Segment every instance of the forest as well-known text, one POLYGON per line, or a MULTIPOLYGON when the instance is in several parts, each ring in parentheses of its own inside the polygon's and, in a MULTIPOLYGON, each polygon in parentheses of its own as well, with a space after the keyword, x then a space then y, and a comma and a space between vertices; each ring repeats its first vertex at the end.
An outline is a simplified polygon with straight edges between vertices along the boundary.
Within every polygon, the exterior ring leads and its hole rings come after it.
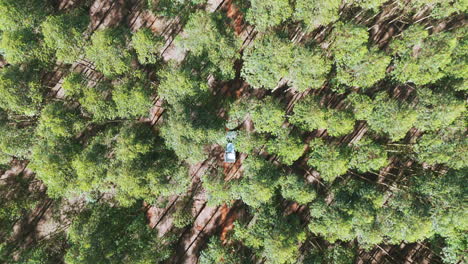
POLYGON ((467 129, 468 53, 467 0, 0 0, 0 263, 15 264, 307 264, 426 263, 465 264, 468 260, 468 146, 467 129), (235 147, 235 163, 224 159, 228 143, 235 147))

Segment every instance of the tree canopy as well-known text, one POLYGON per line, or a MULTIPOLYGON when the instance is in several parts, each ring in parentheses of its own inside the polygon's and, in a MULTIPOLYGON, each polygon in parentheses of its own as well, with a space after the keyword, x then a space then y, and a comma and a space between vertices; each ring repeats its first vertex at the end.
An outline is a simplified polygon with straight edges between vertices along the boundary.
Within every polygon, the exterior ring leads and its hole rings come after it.
POLYGON ((127 44, 126 35, 123 28, 114 28, 112 29, 107 29, 99 30, 92 35, 91 40, 91 45, 86 47, 86 56, 95 64, 97 69, 101 71, 105 75, 111 77, 116 75, 120 75, 129 71, 129 65, 132 59, 130 52, 125 48, 127 44))
POLYGON ((225 1, 185 0, 103 1, 0 0, 0 262, 13 264, 102 263, 133 263, 272 264, 381 262, 386 263, 465 263, 468 227, 466 206, 468 157, 467 120, 467 0, 350 0, 239 0, 225 1))

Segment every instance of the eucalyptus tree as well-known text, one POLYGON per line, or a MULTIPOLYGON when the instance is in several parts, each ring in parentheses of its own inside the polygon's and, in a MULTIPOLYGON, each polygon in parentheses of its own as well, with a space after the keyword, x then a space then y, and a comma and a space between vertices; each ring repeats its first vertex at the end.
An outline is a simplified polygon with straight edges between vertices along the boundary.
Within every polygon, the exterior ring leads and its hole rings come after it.
POLYGON ((0 109, 0 166, 7 164, 14 159, 22 160, 30 158, 29 157, 33 140, 33 136, 31 136, 34 132, 36 124, 35 119, 22 116, 18 116, 0 109))
POLYGON ((6 60, 7 61, 12 64, 18 64, 43 58, 46 61, 45 57, 50 53, 40 44, 41 36, 34 32, 34 30, 29 28, 22 28, 12 31, 8 31, 2 32, 0 40, 0 48, 6 60))
POLYGON ((296 46, 293 51, 294 61, 290 67, 287 79, 291 81, 293 87, 295 87, 299 92, 303 92, 308 88, 317 89, 322 87, 327 80, 327 76, 331 69, 332 63, 324 54, 324 52, 319 48, 310 49, 300 46, 296 46))
POLYGON ((351 158, 349 163, 350 167, 359 171, 360 172, 367 172, 373 170, 378 170, 385 166, 389 163, 387 150, 382 145, 375 142, 368 138, 365 138, 351 145, 351 158))
POLYGON ((156 137, 148 124, 134 124, 130 123, 122 126, 119 131, 112 148, 113 159, 109 161, 110 165, 107 171, 106 180, 114 185, 116 190, 116 198, 122 206, 129 206, 141 199, 150 202, 154 202, 160 196, 166 196, 183 193, 188 186, 190 179, 187 168, 179 162, 173 151, 166 148, 161 138, 156 137))
POLYGON ((216 237, 212 237, 209 241, 207 247, 203 250, 201 252, 199 260, 199 264, 204 264, 221 263, 228 264, 236 264, 241 263, 250 264, 252 263, 248 256, 246 256, 240 252, 232 245, 224 245, 220 239, 216 237))
POLYGON ((68 239, 70 246, 65 256, 65 261, 72 264, 79 263, 128 263, 128 261, 135 263, 159 263, 170 256, 171 251, 165 238, 158 238, 147 225, 144 212, 136 206, 127 208, 115 207, 105 204, 90 204, 78 216, 73 222, 68 232, 68 239))
POLYGON ((259 101, 254 104, 252 109, 249 114, 254 124, 256 131, 262 133, 270 133, 274 135, 279 135, 283 132, 282 126, 285 120, 285 111, 282 106, 278 101, 271 97, 267 97, 259 101))
POLYGON ((118 116, 122 118, 137 118, 143 116, 147 116, 152 105, 153 105, 152 98, 154 85, 151 82, 147 77, 145 73, 139 71, 135 71, 130 75, 124 77, 115 83, 112 92, 112 100, 115 104, 118 116))
POLYGON ((160 83, 157 89, 157 93, 165 100, 171 105, 176 105, 181 102, 188 99, 193 98, 197 96, 197 94, 205 94, 208 90, 208 85, 197 77, 192 76, 187 70, 179 66, 174 65, 170 64, 170 65, 164 68, 157 73, 160 79, 160 83))
POLYGON ((427 88, 420 87, 417 91, 418 104, 416 110, 418 113, 418 119, 416 120, 415 127, 425 131, 435 131, 448 126, 463 115, 466 110, 465 102, 460 98, 451 92, 449 91, 435 92, 427 88))
POLYGON ((339 10, 343 0, 331 0, 327 1, 313 0, 297 0, 295 3, 295 7, 293 15, 293 18, 297 20, 302 21, 306 27, 305 29, 308 31, 312 31, 320 26, 324 26, 334 22, 339 19, 339 10))
POLYGON ((410 129, 414 126, 418 119, 418 113, 415 108, 405 101, 400 101, 389 96, 386 92, 378 92, 373 100, 365 95, 350 96, 349 99, 353 105, 355 114, 358 119, 366 120, 371 129, 379 133, 384 133, 388 135, 392 141, 397 141, 403 138, 410 129))
POLYGON ((426 7, 430 7, 431 11, 430 16, 436 19, 440 19, 445 18, 451 15, 457 15, 466 12, 467 8, 468 8, 466 2, 462 0, 447 1, 433 0, 415 0, 410 3, 412 8, 416 10, 420 10, 422 8, 426 7))
POLYGON ((58 15, 48 16, 41 25, 41 30, 44 37, 44 42, 46 46, 54 51, 58 60, 67 63, 72 63, 78 60, 84 53, 84 47, 86 44, 84 33, 88 26, 89 22, 89 18, 81 8, 70 12, 58 15))
POLYGON ((450 64, 452 60, 452 55, 457 45, 458 39, 450 32, 435 33, 431 35, 421 26, 417 25, 412 25, 401 34, 398 38, 394 39, 390 45, 391 51, 397 56, 394 62, 395 68, 392 73, 396 80, 403 82, 410 82, 419 85, 423 85, 433 83, 446 75, 445 70, 450 64))
MULTIPOLYGON (((82 74, 76 73, 71 73, 65 77, 62 86, 68 99, 75 100, 79 102, 85 113, 93 117, 93 119, 99 122, 108 119, 113 119, 118 116, 118 112, 116 104, 112 99, 112 92, 113 88, 111 82, 104 80, 94 85, 92 85, 82 74)), ((125 91, 126 86, 120 81, 122 97, 124 97, 128 91, 125 91)), ((128 102, 122 102, 121 108, 123 109, 128 102)), ((138 97, 130 99, 130 103, 134 100, 140 99, 138 97)), ((135 109, 139 109, 145 106, 139 106, 135 109)))
POLYGON ((275 89, 281 78, 286 78, 289 74, 289 70, 294 61, 293 44, 286 41, 270 33, 254 41, 253 45, 246 48, 243 58, 244 60, 244 64, 240 75, 251 85, 255 88, 275 89))
POLYGON ((345 110, 329 109, 321 106, 319 101, 314 96, 309 96, 296 103, 293 109, 293 114, 289 117, 289 121, 293 124, 306 131, 312 131, 316 129, 326 129, 331 136, 342 136, 351 132, 354 128, 355 119, 352 114, 345 110))
POLYGON ((327 39, 330 44, 330 49, 334 57, 337 70, 337 81, 345 85, 366 88, 371 86, 382 79, 386 76, 386 69, 390 62, 391 58, 382 53, 375 48, 368 48, 368 33, 366 29, 360 26, 348 23, 338 22, 335 26, 332 32, 327 39))
POLYGON ((45 18, 52 10, 52 5, 50 1, 32 0, 2 0, 0 3, 0 12, 2 15, 0 18, 0 30, 5 31, 11 31, 16 30, 20 28, 28 28, 35 29, 45 18))
POLYGON ((301 157, 305 150, 305 145, 302 139, 297 134, 293 133, 289 133, 285 128, 284 131, 278 134, 277 137, 268 140, 265 145, 268 152, 275 154, 280 158, 281 162, 287 165, 291 165, 297 160, 301 157))
POLYGON ((311 202, 317 197, 317 193, 313 186, 305 180, 305 178, 293 173, 282 176, 279 180, 279 184, 281 188, 281 195, 286 199, 290 200, 295 201, 301 204, 306 204, 311 202))
POLYGON ((148 28, 141 28, 132 35, 131 41, 131 45, 137 54, 138 61, 142 64, 154 64, 158 61, 159 55, 165 43, 163 36, 157 36, 148 28))
POLYGON ((82 118, 77 110, 68 107, 60 102, 48 104, 42 111, 40 119, 36 131, 37 139, 32 149, 30 168, 36 173, 38 178, 44 182, 48 187, 47 192, 49 196, 56 198, 69 196, 76 191, 76 175, 72 165, 73 158, 81 152, 82 148, 76 137, 86 127, 86 121, 82 118))
POLYGON ((122 28, 109 28, 96 31, 91 37, 91 45, 87 46, 85 50, 86 52, 86 57, 93 62, 98 70, 108 77, 114 77, 125 73, 129 71, 132 57, 127 47, 127 36, 126 29, 122 28))
POLYGON ((279 25, 289 19, 293 12, 293 8, 291 5, 289 0, 250 0, 250 7, 247 12, 246 16, 246 20, 250 23, 256 26, 259 31, 266 31, 268 28, 279 25))
POLYGON ((40 80, 40 76, 36 70, 37 69, 35 64, 31 64, 27 67, 23 67, 18 65, 0 69, 0 92, 2 95, 0 98, 0 107, 18 114, 28 116, 32 116, 37 114, 39 107, 42 102, 44 89, 41 84, 40 80))
POLYGON ((277 264, 289 263, 296 260, 299 253, 300 244, 305 241, 306 235, 304 230, 297 215, 293 214, 285 216, 282 211, 273 204, 269 203, 257 210, 253 210, 254 218, 250 224, 246 224, 241 222, 235 225, 234 235, 234 239, 242 241, 244 245, 248 246, 259 256, 265 258, 268 263, 277 264))
POLYGON ((278 187, 278 180, 281 175, 281 171, 272 164, 258 156, 250 156, 243 162, 244 166, 244 172, 242 177, 237 184, 233 185, 233 191, 242 201, 251 207, 256 208, 260 208, 273 198, 278 187))
POLYGON ((430 132, 423 135, 417 142, 414 148, 417 160, 421 162, 425 162, 431 165, 440 164, 445 164, 455 169, 462 168, 467 166, 467 139, 465 135, 466 123, 465 118, 461 118, 451 125, 436 132, 430 132))
POLYGON ((203 66, 209 68, 209 72, 222 79, 233 79, 235 76, 234 61, 240 58, 239 50, 242 44, 240 39, 236 37, 231 29, 225 25, 226 22, 219 15, 209 13, 205 11, 197 11, 191 14, 187 23, 184 28, 184 34, 178 36, 176 40, 177 45, 189 51, 196 57, 208 64, 203 66))
POLYGON ((317 169, 321 177, 325 182, 330 183, 334 181, 338 176, 345 174, 350 167, 350 162, 349 149, 333 145, 327 144, 320 139, 315 139, 309 143, 311 150, 307 164, 317 169))

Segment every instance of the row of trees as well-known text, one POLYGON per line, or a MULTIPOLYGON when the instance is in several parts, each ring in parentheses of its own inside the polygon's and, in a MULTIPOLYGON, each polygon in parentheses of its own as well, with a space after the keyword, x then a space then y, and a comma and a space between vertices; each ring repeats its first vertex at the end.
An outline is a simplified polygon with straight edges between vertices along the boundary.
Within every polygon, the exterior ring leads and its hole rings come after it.
MULTIPOLYGON (((282 0, 251 0, 247 1, 239 1, 242 6, 247 10, 246 18, 248 22, 256 26, 258 30, 263 31, 280 26, 289 21, 295 21, 303 23, 305 30, 311 31, 320 26, 324 26, 336 21, 340 18, 340 13, 345 7, 356 8, 372 12, 377 12, 388 1, 380 0, 355 0, 351 1, 333 0, 329 1, 309 0, 298 0, 294 1, 282 0)), ((404 6, 406 10, 411 10, 415 13, 422 8, 427 7, 432 8, 431 16, 438 19, 447 17, 451 15, 466 12, 467 7, 465 2, 456 0, 454 1, 432 1, 418 0, 409 2, 398 0, 395 4, 404 6)))
MULTIPOLYGON (((284 78, 299 91, 303 91, 309 88, 316 89, 322 87, 327 79, 332 75, 331 83, 337 91, 342 90, 339 86, 369 88, 385 78, 390 78, 402 83, 412 83, 418 85, 424 85, 451 78, 463 82, 465 66, 462 61, 467 53, 462 51, 466 44, 464 28, 453 32, 435 33, 431 35, 422 26, 414 25, 405 30, 401 35, 392 40, 388 48, 382 51, 375 47, 370 46, 367 28, 350 23, 337 22, 325 41, 328 47, 325 51, 315 46, 305 46, 294 45, 288 41, 277 37, 271 32, 257 39, 254 44, 248 47, 243 57, 245 61, 242 70, 242 75, 249 84, 256 88, 276 89, 280 79, 284 78)), ((461 88, 451 88, 456 90, 461 88)))

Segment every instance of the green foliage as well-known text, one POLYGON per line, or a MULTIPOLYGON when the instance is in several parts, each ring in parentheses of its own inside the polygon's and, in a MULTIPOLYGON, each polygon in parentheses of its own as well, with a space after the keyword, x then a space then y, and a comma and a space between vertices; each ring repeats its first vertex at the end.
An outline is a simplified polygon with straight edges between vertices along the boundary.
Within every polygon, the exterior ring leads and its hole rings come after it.
POLYGON ((12 31, 6 31, 2 33, 0 40, 0 49, 4 54, 5 58, 8 62, 13 64, 17 64, 33 60, 36 58, 40 57, 43 50, 39 43, 39 39, 38 35, 34 33, 32 29, 25 28, 12 31))
POLYGON ((165 244, 164 239, 159 239, 156 234, 152 233, 147 225, 144 213, 138 208, 120 208, 102 204, 98 204, 90 206, 75 219, 68 232, 70 246, 65 257, 66 263, 74 264, 77 263, 128 263, 128 262, 141 264, 158 263, 169 257, 171 251, 165 244))
POLYGON ((130 68, 132 57, 126 46, 126 33, 124 29, 118 28, 113 29, 109 28, 107 29, 99 30, 94 33, 91 38, 92 45, 86 47, 86 56, 95 64, 97 69, 102 72, 105 76, 112 77, 128 72, 130 68))
POLYGON ((417 91, 419 102, 416 109, 418 113, 418 118, 414 126, 425 131, 435 131, 448 126, 464 113, 466 109, 464 101, 459 99, 448 91, 441 93, 435 93, 426 88, 419 88, 417 91))
POLYGON ((411 2, 412 7, 417 9, 418 8, 424 8, 424 6, 430 6, 432 9, 430 15, 436 19, 439 19, 447 17, 451 15, 456 15, 460 13, 466 12, 468 5, 466 1, 462 0, 443 1, 437 0, 416 0, 411 2))
POLYGON ((298 254, 299 246, 306 238, 305 234, 296 215, 283 216, 283 212, 281 212, 270 204, 267 205, 256 211, 254 218, 248 225, 240 223, 235 225, 234 239, 241 240, 247 246, 253 248, 259 256, 266 258, 267 263, 277 264, 290 263, 291 260, 295 260, 298 254))
POLYGON ((71 139, 53 137, 48 139, 46 138, 38 140, 33 146, 31 156, 31 162, 29 166, 36 174, 38 178, 47 186, 47 193, 50 197, 55 198, 70 196, 79 191, 75 189, 76 185, 76 175, 72 166, 72 162, 75 156, 79 154, 81 147, 77 142, 71 139))
POLYGON ((410 186, 412 191, 417 193, 421 199, 423 199, 432 205, 432 218, 435 223, 434 226, 436 232, 441 236, 446 238, 446 246, 443 250, 443 258, 446 263, 454 263, 463 259, 464 253, 463 253, 466 243, 466 231, 468 228, 464 220, 468 213, 464 209, 464 203, 467 192, 466 185, 466 169, 461 170, 451 170, 447 173, 443 174, 426 171, 417 174, 411 178, 410 186))
POLYGON ((373 170, 378 170, 383 167, 387 165, 389 161, 388 162, 387 152, 383 146, 371 141, 370 139, 362 139, 358 142, 352 145, 351 157, 349 165, 351 168, 356 169, 360 172, 367 172, 373 170))
POLYGON ((294 18, 301 21, 305 24, 307 31, 311 31, 322 25, 326 25, 339 19, 339 8, 343 0, 330 0, 326 1, 314 0, 297 0, 295 5, 294 18))
POLYGON ((247 257, 240 254, 233 246, 229 245, 223 245, 219 238, 213 236, 208 243, 207 248, 202 251, 200 256, 199 263, 202 264, 233 264, 245 263, 246 264, 250 263, 247 257))
POLYGON ((28 158, 32 142, 33 127, 31 125, 32 122, 28 120, 18 120, 13 116, 9 116, 5 113, 0 110, 0 155, 4 160, 1 161, 0 164, 4 163, 8 163, 12 158, 23 159, 28 158))
POLYGON ((282 132, 281 126, 283 125, 285 118, 284 110, 281 104, 277 101, 271 97, 268 97, 255 104, 250 112, 250 115, 254 123, 255 129, 257 132, 264 133, 270 133, 276 135, 282 132))
POLYGON ((66 238, 63 232, 59 234, 54 234, 54 238, 50 238, 22 251, 19 255, 19 258, 16 260, 10 260, 9 263, 14 264, 25 264, 23 263, 32 264, 54 264, 59 263, 63 261, 63 257, 66 251, 66 238))
MULTIPOLYGON (((468 64, 466 63, 466 59, 468 56, 468 39, 466 29, 462 27, 452 33, 458 38, 458 42, 451 55, 451 61, 446 67, 444 71, 448 76, 459 79, 466 79, 468 76, 468 64)), ((465 89, 467 89, 466 84, 465 85, 465 89)))
MULTIPOLYGON (((148 87, 142 86, 147 81, 139 81, 137 77, 126 77, 117 83, 115 102, 112 99, 112 87, 108 82, 104 81, 100 82, 94 86, 89 86, 87 81, 83 75, 76 73, 70 73, 64 80, 62 87, 65 91, 65 95, 72 99, 78 100, 81 106, 86 112, 91 114, 95 120, 100 121, 107 119, 112 119, 119 115, 126 117, 134 113, 143 114, 145 110, 149 108, 149 98, 142 98, 142 94, 148 94, 148 87), (133 82, 137 87, 129 87, 133 82), (117 108, 116 103, 119 103, 119 111, 117 108), (128 98, 131 94, 135 97, 128 98), (130 111, 128 107, 134 107, 130 111)), ((136 76, 141 75, 137 72, 136 76)))
POLYGON ((67 63, 73 63, 84 53, 83 48, 85 44, 85 38, 83 34, 87 27, 89 22, 89 17, 85 15, 83 11, 79 10, 80 11, 73 11, 70 13, 54 16, 50 16, 41 24, 42 33, 44 36, 44 42, 47 47, 55 51, 58 60, 67 63))
POLYGON ((122 118, 146 116, 148 115, 150 107, 152 106, 152 102, 151 98, 152 94, 152 85, 143 72, 134 72, 131 76, 123 78, 116 84, 112 93, 112 98, 115 103, 117 111, 117 115, 122 118))
POLYGON ((232 104, 229 113, 228 128, 233 129, 240 126, 249 115, 254 124, 256 132, 263 133, 269 133, 276 135, 284 134, 282 127, 285 120, 284 110, 280 102, 271 97, 266 97, 262 100, 254 99, 241 99, 232 104))
POLYGON ((161 139, 156 137, 147 124, 125 124, 120 128, 111 127, 93 137, 85 147, 80 148, 71 132, 79 122, 72 122, 72 116, 59 112, 53 118, 43 113, 38 129, 38 135, 43 137, 33 149, 32 160, 32 167, 38 175, 49 187, 48 191, 51 196, 58 197, 65 197, 77 194, 89 194, 96 191, 106 192, 112 189, 116 200, 122 205, 129 206, 141 198, 149 202, 155 201, 158 196, 165 196, 179 194, 185 191, 190 181, 187 168, 179 163, 173 152, 167 149, 161 139))
MULTIPOLYGON (((353 238, 351 221, 347 219, 345 211, 343 212, 336 208, 327 206, 324 201, 316 200, 310 207, 311 214, 312 218, 309 224, 309 228, 313 233, 318 234, 324 236, 326 240, 333 243, 337 240, 349 241, 353 238)), ((346 208, 350 206, 344 207, 346 208)))
POLYGON ((323 54, 321 50, 317 49, 313 50, 309 50, 305 48, 301 47, 295 47, 293 55, 294 61, 290 68, 288 79, 292 80, 292 85, 300 92, 304 91, 308 88, 316 89, 321 87, 326 80, 327 75, 331 69, 331 63, 323 54))
POLYGON ((209 119, 210 114, 203 112, 198 113, 204 116, 197 120, 197 116, 193 117, 187 115, 176 110, 170 110, 161 129, 161 135, 164 139, 168 147, 174 150, 174 151, 180 159, 192 164, 202 161, 206 158, 205 146, 217 143, 223 142, 225 137, 225 132, 219 119, 209 119))
POLYGON ((289 0, 250 0, 251 7, 248 10, 246 16, 246 20, 250 23, 256 26, 259 31, 266 31, 269 27, 276 26, 287 20, 291 16, 293 12, 293 8, 290 4, 289 0))
POLYGON ((333 201, 328 205, 323 201, 317 200, 311 206, 311 221, 308 228, 314 233, 323 235, 330 243, 337 240, 350 241, 356 237, 363 247, 370 247, 381 242, 392 243, 398 243, 402 241, 410 242, 424 239, 433 236, 435 232, 442 232, 438 227, 449 226, 456 227, 451 224, 445 225, 448 216, 452 221, 458 221, 453 216, 461 212, 458 205, 463 195, 460 191, 460 176, 447 178, 427 171, 411 172, 411 182, 405 191, 398 189, 393 190, 389 193, 384 193, 368 183, 351 180, 343 184, 332 186, 333 201))
POLYGON ((69 109, 64 103, 60 102, 54 102, 49 104, 42 110, 37 131, 37 136, 44 138, 69 138, 74 137, 85 128, 85 123, 82 119, 79 114, 76 110, 69 109))
POLYGON ((86 80, 85 78, 82 74, 78 73, 72 72, 63 78, 62 88, 65 92, 65 95, 68 97, 74 98, 78 98, 83 95, 82 94, 82 93, 86 86, 86 80))
POLYGON ((337 78, 340 83, 345 84, 349 86, 366 87, 370 87, 378 81, 384 78, 386 74, 386 70, 391 60, 391 58, 380 53, 377 50, 373 49, 363 55, 361 60, 355 64, 349 64, 343 59, 338 62, 337 78))
POLYGON ((183 228, 190 225, 194 221, 194 217, 192 215, 191 208, 181 207, 183 208, 178 208, 176 212, 174 214, 174 218, 173 223, 175 227, 179 228, 183 228))
POLYGON ((298 160, 303 154, 305 149, 305 145, 299 136, 292 134, 288 134, 286 131, 281 133, 278 137, 269 140, 266 144, 266 148, 268 152, 276 154, 281 158, 282 163, 288 165, 292 165, 294 161, 298 160))
MULTIPOLYGON (((43 89, 41 86, 38 74, 33 69, 16 66, 12 66, 0 70, 0 94, 2 95, 0 98, 0 107, 7 110, 10 110, 19 114, 30 116, 36 114, 38 107, 42 100, 42 95, 43 89)), ((28 67, 34 67, 32 64, 28 67)))
POLYGON ((309 96, 295 104, 292 115, 289 117, 289 121, 293 124, 306 131, 312 131, 316 129, 326 129, 331 136, 341 136, 350 133, 354 128, 355 121, 353 117, 349 112, 332 109, 322 108, 316 98, 309 96))
MULTIPOLYGON (((25 218, 28 212, 32 211, 36 206, 40 196, 40 193, 34 190, 28 190, 32 179, 27 177, 23 174, 15 175, 8 177, 0 186, 0 194, 2 198, 0 202, 0 246, 8 240, 13 233, 14 224, 18 221, 25 218)), ((0 260, 6 261, 3 250, 0 249, 0 260)))
POLYGON ((82 92, 81 96, 78 100, 87 113, 92 114, 93 118, 98 121, 106 119, 112 119, 116 117, 117 113, 115 102, 111 100, 111 96, 110 96, 112 88, 110 84, 104 81, 99 83, 95 86, 85 86, 82 92))
POLYGON ((403 32, 400 38, 394 40, 390 45, 390 49, 398 56, 395 62, 395 69, 391 72, 397 80, 401 82, 411 82, 419 85, 423 85, 435 82, 445 76, 444 70, 451 62, 451 56, 457 44, 457 40, 452 33, 448 32, 439 33, 428 36, 427 32, 423 27, 414 25, 403 32))
POLYGON ((60 102, 48 104, 43 110, 36 133, 39 138, 32 149, 31 160, 30 167, 47 186, 48 194, 52 197, 66 196, 76 191, 75 186, 76 175, 71 162, 81 149, 75 138, 84 128, 85 123, 81 118, 76 110, 68 109, 60 102))
POLYGON ((242 99, 238 100, 231 104, 228 113, 228 121, 226 125, 227 129, 235 129, 244 123, 244 122, 247 118, 247 116, 252 109, 256 105, 257 101, 241 98, 242 99))
POLYGON ((244 172, 243 177, 238 184, 233 186, 233 193, 237 194, 246 204, 254 208, 258 208, 272 199, 273 196, 278 185, 278 179, 280 176, 280 172, 274 165, 259 157, 255 156, 248 156, 250 157, 243 162, 244 168, 244 172))
POLYGON ((364 9, 371 9, 374 11, 378 11, 380 6, 387 1, 383 0, 356 0, 358 1, 354 1, 353 4, 358 6, 364 9))
POLYGON ((317 169, 321 176, 325 181, 329 183, 333 182, 335 178, 346 173, 350 166, 349 154, 347 149, 343 149, 333 145, 329 145, 324 143, 321 139, 315 139, 308 144, 311 146, 311 150, 307 164, 317 169))
POLYGON ((147 7, 157 14, 164 16, 171 17, 179 16, 183 17, 187 16, 187 12, 184 10, 192 10, 198 6, 204 4, 208 1, 206 0, 150 0, 146 0, 147 7))
POLYGON ((337 23, 330 36, 328 41, 330 42, 337 69, 337 80, 341 83, 350 86, 355 86, 364 88, 369 87, 385 77, 387 67, 390 62, 391 58, 382 54, 377 49, 367 49, 368 34, 366 29, 357 25, 349 24, 337 23))
POLYGON ((369 118, 373 113, 374 108, 374 104, 371 98, 366 95, 359 94, 355 93, 351 93, 353 94, 348 95, 347 100, 352 104, 353 108, 354 115, 357 120, 365 120, 369 118))
MULTIPOLYGON (((280 79, 288 76, 290 67, 294 62, 293 45, 271 34, 269 34, 255 40, 254 44, 246 48, 243 58, 244 62, 241 75, 247 82, 255 88, 259 88, 274 89, 277 85, 280 79)), ((257 1, 261 3, 265 1, 257 1)))
POLYGON ((357 114, 359 119, 365 119, 372 130, 381 133, 387 133, 392 141, 397 141, 403 138, 406 134, 414 125, 418 118, 418 112, 413 109, 408 103, 390 98, 386 92, 379 92, 371 103, 374 105, 369 105, 370 100, 363 95, 352 98, 350 101, 357 102, 354 106, 354 110, 357 114))
POLYGON ((155 36, 152 31, 148 28, 142 28, 134 33, 131 40, 131 45, 135 50, 137 54, 138 60, 141 64, 154 64, 158 61, 159 53, 164 45, 164 38, 160 36, 155 36))
POLYGON ((34 28, 40 23, 51 10, 51 6, 49 1, 33 0, 0 0, 0 12, 3 16, 0 16, 0 31, 10 31, 25 27, 34 28))
POLYGON ((141 199, 148 201, 155 201, 158 196, 165 196, 179 194, 185 191, 190 181, 187 168, 179 163, 176 157, 172 151, 166 149, 161 140, 155 137, 150 127, 146 124, 132 124, 128 125, 124 125, 120 130, 114 144, 113 153, 115 153, 115 159, 112 163, 107 175, 107 180, 116 186, 117 191, 116 198, 124 207, 133 204, 136 200, 141 199))
POLYGON ((445 164, 453 168, 461 168, 467 166, 467 145, 468 141, 465 135, 466 124, 464 119, 460 119, 452 125, 437 132, 433 132, 425 134, 420 138, 415 146, 415 151, 417 159, 421 162, 426 162, 431 165, 440 164, 445 164))
MULTIPOLYGON (((160 238, 148 228, 142 205, 159 204, 175 194, 185 198, 192 182, 193 165, 202 166, 201 184, 209 206, 232 205, 244 211, 226 240, 212 239, 200 258, 200 263, 249 263, 256 260, 271 263, 350 263, 356 259, 356 249, 369 249, 379 244, 411 243, 431 238, 438 242, 439 254, 448 263, 463 262, 466 254, 467 232, 467 153, 465 93, 467 89, 467 29, 459 25, 463 15, 448 19, 452 15, 467 13, 466 0, 418 0, 387 3, 383 0, 328 1, 306 0, 238 0, 229 5, 228 19, 205 0, 146 0, 157 14, 176 18, 184 27, 174 43, 178 49, 188 51, 184 62, 164 64, 159 55, 165 41, 145 27, 132 34, 125 28, 101 29, 87 37, 90 0, 64 10, 51 0, 0 0, 0 174, 0 262, 17 264, 86 263, 162 263, 173 253, 168 239, 160 238), (369 38, 369 29, 378 21, 368 20, 356 25, 346 21, 362 13, 369 17, 379 11, 383 3, 411 17, 422 9, 430 19, 419 25, 409 24, 384 47, 392 61, 369 38), (53 232, 48 239, 19 244, 29 233, 27 225, 35 216, 36 206, 50 200, 56 217, 42 220, 49 227, 72 223, 65 242, 65 234, 53 232), (96 79, 79 68, 71 68, 63 80, 64 100, 51 91, 67 65, 82 59, 90 61, 105 77, 96 79), (233 166, 222 166, 222 149, 226 143, 226 129, 238 132, 233 142, 242 159, 233 166), (243 19, 260 32, 245 49, 230 25, 243 19), (146 121, 155 94, 164 100, 162 123, 153 127, 146 121), (353 131, 356 120, 366 121, 372 135, 346 145, 345 136, 353 131), (309 254, 300 248, 306 237, 305 223, 311 233, 328 246, 309 254), (292 113, 287 116, 284 102, 294 101, 293 95, 322 87, 319 98, 309 95, 295 103, 292 113), (316 169, 323 180, 318 185, 301 174, 308 168, 316 169), (387 143, 404 139, 409 130, 416 131, 416 143, 403 144, 387 143), (394 153, 390 178, 374 173, 388 166, 390 153, 394 153), (296 26, 310 36, 296 44, 289 40, 296 33, 296 26), (326 130, 325 139, 315 138, 306 146, 316 129, 326 130), (76 212, 70 201, 86 201, 85 207, 76 212), (21 163, 27 163, 26 173, 15 174, 21 163), (308 205, 307 215, 296 215, 295 209, 301 210, 308 205), (287 91, 274 90, 279 84, 291 86, 287 91), (151 67, 162 66, 155 76, 151 67), (229 174, 237 169, 241 176, 229 174), (431 24, 441 24, 429 31, 431 24)), ((183 200, 171 217, 177 233, 193 223, 191 207, 183 200)))
POLYGON ((337 243, 332 245, 321 251, 313 249, 305 259, 304 263, 317 264, 322 263, 345 264, 351 264, 355 263, 357 253, 355 248, 350 248, 349 245, 344 246, 337 243))
POLYGON ((261 135, 257 133, 251 133, 241 130, 243 131, 237 131, 238 134, 234 143, 236 148, 236 151, 246 153, 253 153, 257 150, 261 148, 266 142, 264 135, 261 135))
POLYGON ((309 203, 315 199, 317 195, 315 190, 312 185, 302 178, 295 174, 287 174, 289 175, 282 176, 279 180, 279 184, 281 188, 281 195, 286 199, 290 200, 295 201, 301 204, 305 204, 309 203))
POLYGON ((208 205, 211 206, 218 206, 224 203, 229 203, 234 200, 239 196, 233 192, 233 183, 234 185, 238 182, 225 181, 225 176, 220 170, 216 170, 208 174, 205 174, 202 178, 203 187, 206 192, 208 205))
POLYGON ((176 44, 189 51, 195 56, 207 61, 210 65, 205 67, 214 68, 207 71, 222 79, 233 79, 235 76, 235 70, 233 67, 234 61, 240 57, 238 51, 242 43, 240 39, 236 38, 234 34, 216 14, 211 14, 204 11, 198 11, 191 14, 189 20, 184 28, 184 35, 177 38, 176 44))
POLYGON ((108 138, 109 136, 104 133, 100 133, 91 139, 89 143, 79 154, 75 156, 71 162, 71 165, 76 174, 76 185, 75 189, 85 193, 90 193, 97 190, 103 191, 107 188, 105 180, 107 171, 109 167, 109 161, 105 158, 108 154, 109 150, 108 146, 109 142, 108 138))
POLYGON ((327 250, 327 251, 325 255, 325 259, 328 263, 341 264, 350 264, 354 263, 354 259, 355 259, 357 254, 356 253, 353 249, 338 245, 337 245, 332 248, 333 249, 327 250))
POLYGON ((463 263, 463 262, 466 257, 465 253, 467 242, 468 244, 468 237, 465 231, 465 233, 460 234, 460 237, 454 238, 450 238, 446 240, 447 246, 443 248, 443 257, 444 263, 463 263))
POLYGON ((170 66, 158 72, 158 74, 161 80, 157 91, 160 96, 167 101, 171 105, 177 104, 185 99, 192 97, 200 93, 206 92, 208 89, 208 85, 204 82, 197 80, 199 79, 194 78, 186 71, 173 65, 168 65, 170 66))

